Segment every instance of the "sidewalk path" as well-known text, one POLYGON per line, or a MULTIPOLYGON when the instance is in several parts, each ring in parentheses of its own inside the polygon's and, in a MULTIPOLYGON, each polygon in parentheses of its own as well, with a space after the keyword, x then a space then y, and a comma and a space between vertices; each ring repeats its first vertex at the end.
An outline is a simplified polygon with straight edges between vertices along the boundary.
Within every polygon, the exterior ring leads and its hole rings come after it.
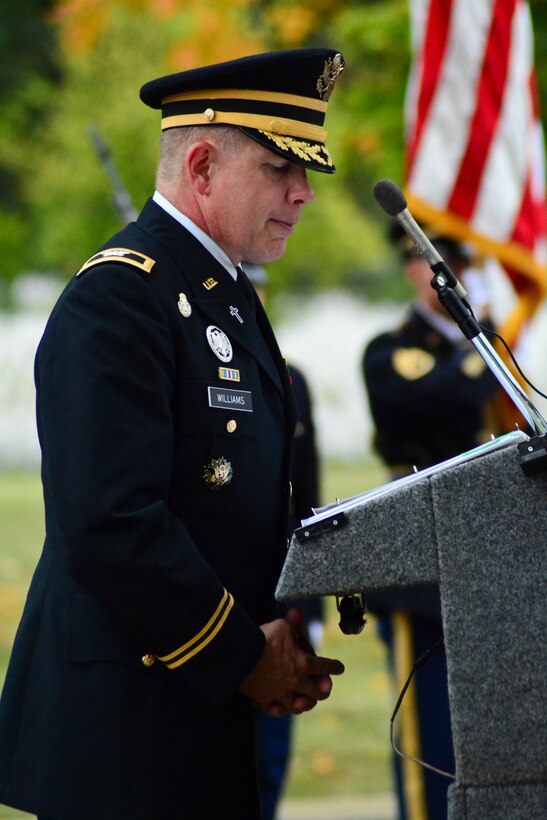
POLYGON ((282 801, 279 813, 279 820, 396 820, 396 812, 395 799, 390 795, 376 795, 368 797, 354 796, 318 798, 301 798, 282 801))

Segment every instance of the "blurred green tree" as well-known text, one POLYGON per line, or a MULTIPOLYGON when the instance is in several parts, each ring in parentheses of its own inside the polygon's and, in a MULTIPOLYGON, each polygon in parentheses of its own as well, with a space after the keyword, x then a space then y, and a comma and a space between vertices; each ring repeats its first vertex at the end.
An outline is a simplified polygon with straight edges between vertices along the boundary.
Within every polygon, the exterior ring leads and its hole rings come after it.
POLYGON ((32 163, 25 190, 34 217, 32 251, 35 266, 58 269, 68 277, 118 225, 118 217, 110 199, 109 182, 93 150, 88 130, 93 123, 106 139, 119 172, 137 208, 152 190, 159 126, 158 119, 137 100, 139 84, 159 74, 266 49, 344 42, 351 43, 348 64, 355 63, 374 44, 366 66, 347 70, 332 101, 328 136, 340 173, 327 180, 314 175, 312 181, 320 195, 291 242, 287 256, 275 264, 273 289, 352 285, 371 288, 379 281, 374 274, 387 268, 386 243, 378 228, 380 216, 371 200, 370 189, 377 174, 362 167, 373 164, 388 176, 392 171, 391 159, 399 166, 401 136, 399 104, 405 69, 402 59, 399 78, 393 74, 389 56, 406 24, 406 0, 384 0, 367 4, 371 11, 363 16, 361 3, 322 0, 311 11, 303 2, 273 0, 257 3, 240 0, 192 3, 152 0, 87 3, 83 0, 65 0, 56 5, 53 19, 60 32, 63 79, 52 100, 48 117, 39 136, 38 162, 32 163), (387 85, 370 94, 371 77, 390 75, 387 85), (380 131, 373 125, 382 103, 380 131), (399 30, 390 31, 395 20, 399 30))
MULTIPOLYGON (((11 278, 24 268, 53 269, 68 277, 120 225, 108 179, 93 149, 88 127, 97 127, 110 147, 112 157, 137 209, 153 189, 160 118, 140 103, 137 92, 142 83, 161 74, 270 49, 320 45, 341 48, 348 65, 330 102, 328 119, 329 145, 339 172, 333 177, 315 173, 311 179, 318 201, 307 210, 284 258, 272 264, 272 290, 350 286, 372 298, 407 294, 385 238, 385 217, 372 198, 372 187, 379 177, 402 180, 403 146, 403 106, 410 59, 407 0, 317 0, 312 6, 304 0, 48 0, 21 0, 17 9, 27 9, 26 24, 17 29, 16 12, 5 6, 3 32, 18 30, 20 39, 0 86, 0 101, 8 128, 0 138, 3 160, 0 164, 0 181, 8 180, 0 195, 2 277, 11 278), (32 24, 42 35, 32 35, 32 24)), ((543 95, 547 80, 546 1, 529 0, 536 25, 538 75, 543 95)))
POLYGON ((32 136, 41 126, 47 113, 52 91, 60 80, 56 33, 47 23, 46 16, 53 4, 53 0, 18 0, 17 3, 1 3, 0 8, 0 105, 2 112, 2 127, 0 135, 0 282, 13 279, 33 259, 32 246, 31 209, 24 193, 24 185, 32 136))

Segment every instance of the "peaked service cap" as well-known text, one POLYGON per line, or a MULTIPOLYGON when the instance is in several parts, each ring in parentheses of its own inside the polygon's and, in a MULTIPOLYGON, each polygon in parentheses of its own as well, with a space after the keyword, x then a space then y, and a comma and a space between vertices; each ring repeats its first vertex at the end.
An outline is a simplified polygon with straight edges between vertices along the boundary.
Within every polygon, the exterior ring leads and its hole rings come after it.
POLYGON ((165 76, 148 82, 141 88, 140 98, 148 106, 162 110, 162 130, 182 126, 233 125, 263 146, 286 159, 310 169, 334 174, 335 168, 325 144, 327 135, 323 127, 328 101, 338 77, 344 67, 342 55, 334 50, 316 48, 288 50, 254 55, 165 76))

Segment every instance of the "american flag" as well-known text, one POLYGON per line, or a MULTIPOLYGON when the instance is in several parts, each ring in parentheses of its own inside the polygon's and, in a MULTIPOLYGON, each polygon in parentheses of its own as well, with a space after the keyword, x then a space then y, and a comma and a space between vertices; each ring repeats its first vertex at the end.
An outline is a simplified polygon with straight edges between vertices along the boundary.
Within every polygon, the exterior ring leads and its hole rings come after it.
POLYGON ((457 239, 470 242, 483 256, 496 258, 504 266, 517 294, 517 305, 501 329, 512 344, 547 292, 547 254, 545 184, 545 150, 539 112, 533 53, 533 28, 527 0, 409 0, 413 59, 407 91, 405 118, 406 132, 405 192, 410 209, 416 218, 457 239))

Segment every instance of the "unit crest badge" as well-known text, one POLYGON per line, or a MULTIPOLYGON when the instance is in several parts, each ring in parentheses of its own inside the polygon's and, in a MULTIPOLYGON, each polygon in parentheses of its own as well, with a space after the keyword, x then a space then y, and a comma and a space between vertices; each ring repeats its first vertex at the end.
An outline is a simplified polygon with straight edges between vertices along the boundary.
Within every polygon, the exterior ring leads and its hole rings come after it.
POLYGON ((231 343, 226 334, 217 326, 207 326, 206 333, 207 340, 214 354, 223 362, 227 362, 231 361, 233 354, 231 343))

